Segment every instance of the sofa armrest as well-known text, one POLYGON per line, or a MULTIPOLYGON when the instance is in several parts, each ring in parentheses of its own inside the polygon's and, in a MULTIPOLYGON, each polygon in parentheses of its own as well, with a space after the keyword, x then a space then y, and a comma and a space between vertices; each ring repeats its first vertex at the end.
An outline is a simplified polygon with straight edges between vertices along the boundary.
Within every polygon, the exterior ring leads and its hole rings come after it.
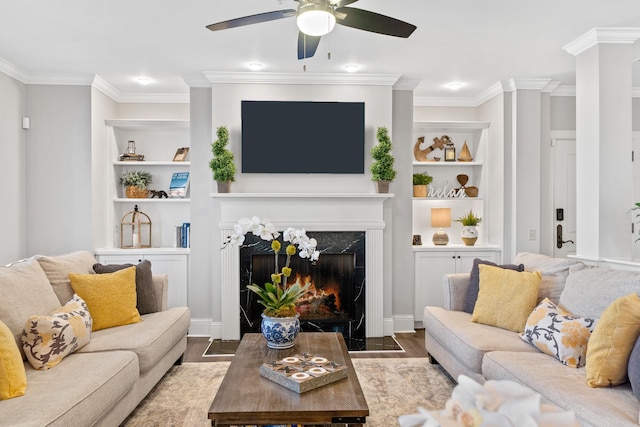
POLYGON ((168 302, 168 275, 161 275, 153 274, 153 284, 155 292, 156 298, 156 311, 163 311, 167 310, 168 302))
POLYGON ((444 275, 442 280, 443 292, 443 306, 445 309, 457 311, 463 311, 464 304, 470 281, 470 273, 458 273, 456 274, 448 274, 444 275))

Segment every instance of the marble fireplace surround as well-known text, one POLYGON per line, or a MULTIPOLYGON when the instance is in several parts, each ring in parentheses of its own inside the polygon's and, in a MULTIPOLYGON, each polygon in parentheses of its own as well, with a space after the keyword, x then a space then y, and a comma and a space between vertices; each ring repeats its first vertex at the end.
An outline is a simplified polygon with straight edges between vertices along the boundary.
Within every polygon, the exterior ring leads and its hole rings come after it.
MULTIPOLYGON (((232 233, 234 225, 239 218, 257 216, 263 219, 269 219, 279 231, 289 227, 304 228, 308 231, 365 231, 366 257, 365 264, 366 288, 365 303, 366 337, 383 337, 383 297, 384 293, 383 258, 384 201, 394 196, 390 194, 356 193, 214 193, 210 194, 219 209, 220 219, 218 227, 221 242, 232 233)), ((239 296, 240 276, 240 249, 235 249, 219 251, 220 262, 221 300, 229 302, 221 305, 221 331, 223 340, 236 340, 240 338, 240 300, 239 296)))

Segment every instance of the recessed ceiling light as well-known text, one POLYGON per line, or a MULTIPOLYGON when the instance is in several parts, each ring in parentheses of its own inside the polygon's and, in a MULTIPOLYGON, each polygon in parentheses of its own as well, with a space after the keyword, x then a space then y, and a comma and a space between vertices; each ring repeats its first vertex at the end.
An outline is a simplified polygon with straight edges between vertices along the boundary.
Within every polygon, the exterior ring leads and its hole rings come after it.
POLYGON ((446 85, 446 87, 452 90, 457 90, 464 86, 465 84, 461 82, 451 82, 446 85))
POLYGON ((253 71, 258 71, 262 69, 263 68, 263 64, 255 62, 252 62, 248 64, 249 69, 253 71))
POLYGON ((136 80, 139 84, 146 85, 150 84, 152 81, 150 78, 143 76, 139 77, 137 77, 136 80))
POLYGON ((349 65, 345 65, 344 67, 347 72, 356 72, 359 68, 360 67, 356 64, 347 64, 349 65))

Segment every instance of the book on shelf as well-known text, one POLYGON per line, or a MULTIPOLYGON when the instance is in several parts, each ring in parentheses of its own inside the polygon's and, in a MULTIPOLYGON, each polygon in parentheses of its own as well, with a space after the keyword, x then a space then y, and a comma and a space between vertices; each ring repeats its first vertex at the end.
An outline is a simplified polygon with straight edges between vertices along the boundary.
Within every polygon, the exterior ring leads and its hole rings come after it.
POLYGON ((190 248, 190 223, 184 223, 181 225, 175 227, 175 240, 174 247, 181 248, 190 248))
POLYGON ((168 193, 169 197, 178 198, 182 198, 186 197, 186 195, 189 183, 189 172, 177 172, 172 175, 168 193))

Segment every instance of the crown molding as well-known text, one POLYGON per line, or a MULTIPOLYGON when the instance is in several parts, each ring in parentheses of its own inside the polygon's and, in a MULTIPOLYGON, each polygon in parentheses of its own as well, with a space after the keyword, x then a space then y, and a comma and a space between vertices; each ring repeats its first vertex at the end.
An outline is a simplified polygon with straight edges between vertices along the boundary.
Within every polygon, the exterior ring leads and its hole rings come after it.
MULTIPOLYGON (((553 87, 553 82, 551 79, 543 78, 513 78, 509 80, 509 86, 511 91, 518 90, 529 90, 552 91, 547 88, 553 87)), ((556 83, 556 85, 560 83, 556 83)))
POLYGON ((28 76, 26 72, 12 63, 0 57, 0 71, 21 82, 26 84, 28 76))
POLYGON ((472 97, 414 97, 414 106, 429 107, 478 107, 477 99, 472 97))
POLYGON ((400 78, 401 74, 362 74, 316 73, 274 73, 252 72, 220 72, 204 71, 204 74, 211 84, 275 84, 298 85, 361 85, 384 86, 393 86, 400 78))
POLYGON ((393 86, 393 90, 415 90, 415 89, 421 82, 421 80, 415 79, 408 79, 400 78, 393 86))
POLYGON ((183 75, 181 76, 184 82, 191 88, 210 88, 211 84, 208 78, 207 78, 202 74, 196 74, 192 75, 183 75))
POLYGON ((576 87, 574 86, 566 86, 562 85, 557 87, 554 91, 552 91, 550 95, 553 96, 564 96, 575 97, 576 95, 576 87))
POLYGON ((121 97, 121 93, 115 88, 110 84, 100 77, 101 76, 96 75, 92 83, 92 86, 101 92, 115 101, 118 102, 121 97))
POLYGON ((507 86, 503 81, 498 81, 488 88, 487 88, 476 97, 477 103, 476 107, 488 101, 496 96, 505 93, 503 92, 508 92, 507 86))
POLYGON ((118 103, 189 103, 189 94, 174 94, 152 93, 146 93, 142 94, 136 93, 123 93, 118 90, 99 76, 95 75, 92 86, 106 95, 118 103))
POLYGON ((640 28, 625 28, 621 27, 617 28, 614 27, 610 28, 593 28, 575 40, 562 47, 566 52, 574 56, 578 55, 597 44, 604 43, 613 43, 628 44, 635 43, 640 37, 640 28))

